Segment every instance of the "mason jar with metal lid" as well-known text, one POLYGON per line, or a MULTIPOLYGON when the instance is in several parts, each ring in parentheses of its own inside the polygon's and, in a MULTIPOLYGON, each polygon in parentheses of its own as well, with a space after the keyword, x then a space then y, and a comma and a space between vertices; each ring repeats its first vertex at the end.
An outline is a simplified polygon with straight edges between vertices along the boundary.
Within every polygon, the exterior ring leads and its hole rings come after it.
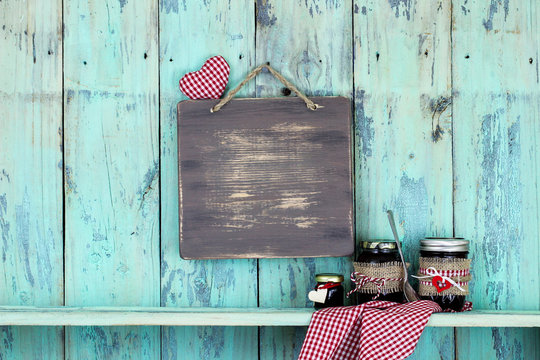
POLYGON ((344 288, 342 284, 344 280, 344 276, 340 274, 330 273, 322 273, 320 274, 316 274, 315 279, 317 283, 314 289, 316 291, 314 292, 323 291, 327 293, 321 301, 314 301, 314 308, 319 309, 329 307, 344 306, 344 288))
POLYGON ((394 240, 384 239, 375 239, 377 240, 365 241, 360 243, 362 249, 354 264, 355 271, 352 277, 353 285, 353 289, 348 295, 352 294, 352 300, 353 304, 360 304, 374 300, 382 300, 403 303, 402 281, 397 279, 403 278, 403 270, 398 250, 394 240))
POLYGON ((419 279, 419 295, 424 299, 431 300, 437 302, 443 310, 450 309, 456 311, 461 311, 465 303, 465 298, 469 291, 468 284, 471 278, 470 271, 470 259, 468 259, 469 241, 462 238, 450 238, 428 237, 420 241, 420 267, 416 277, 419 279))

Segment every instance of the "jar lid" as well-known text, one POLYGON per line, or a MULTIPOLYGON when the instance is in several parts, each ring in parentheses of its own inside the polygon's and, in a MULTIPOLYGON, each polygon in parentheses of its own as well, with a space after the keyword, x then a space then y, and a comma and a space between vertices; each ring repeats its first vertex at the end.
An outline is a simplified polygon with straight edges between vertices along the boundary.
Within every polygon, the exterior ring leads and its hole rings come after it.
POLYGON ((364 249, 398 249, 394 240, 384 239, 375 239, 377 240, 363 241, 361 243, 361 247, 364 249))
POLYGON ((331 282, 340 283, 344 281, 344 276, 340 274, 332 273, 322 273, 320 274, 316 274, 315 277, 315 281, 320 283, 331 282))
POLYGON ((436 237, 427 237, 420 241, 420 251, 443 252, 469 252, 469 241, 462 238, 448 237, 450 238, 436 237))

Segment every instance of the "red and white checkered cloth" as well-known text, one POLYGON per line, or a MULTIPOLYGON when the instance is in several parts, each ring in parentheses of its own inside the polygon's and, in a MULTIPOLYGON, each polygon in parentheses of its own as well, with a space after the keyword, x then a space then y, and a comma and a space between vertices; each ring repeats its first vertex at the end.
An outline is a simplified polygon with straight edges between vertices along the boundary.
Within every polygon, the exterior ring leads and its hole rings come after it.
POLYGON ((208 59, 198 71, 187 73, 180 79, 179 84, 180 88, 185 95, 191 99, 216 99, 220 98, 227 84, 230 71, 230 67, 229 65, 222 56, 215 56, 208 59))
POLYGON ((298 360, 393 360, 404 359, 412 353, 429 318, 432 313, 442 311, 439 305, 432 301, 423 300, 405 304, 383 301, 373 301, 357 306, 325 308, 314 313, 298 360))

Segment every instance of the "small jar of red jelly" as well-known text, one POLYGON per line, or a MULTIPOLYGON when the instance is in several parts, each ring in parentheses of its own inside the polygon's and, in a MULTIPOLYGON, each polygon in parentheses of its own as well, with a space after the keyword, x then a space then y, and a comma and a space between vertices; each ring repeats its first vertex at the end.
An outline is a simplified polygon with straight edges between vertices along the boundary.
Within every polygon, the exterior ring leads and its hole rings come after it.
MULTIPOLYGON (((401 259, 394 240, 381 239, 361 242, 361 252, 354 263, 355 273, 362 273, 367 276, 374 278, 387 277, 380 274, 394 274, 386 276, 392 278, 402 278, 403 274, 401 259)), ((388 301, 402 303, 404 300, 401 281, 385 281, 385 285, 379 285, 381 290, 377 291, 377 284, 374 282, 368 282, 361 288, 351 294, 352 303, 357 305, 374 300, 388 301)), ((351 284, 354 290, 356 283, 351 284)))
POLYGON ((470 271, 470 260, 468 259, 469 245, 469 241, 462 238, 444 238, 428 237, 420 241, 420 268, 417 276, 419 280, 419 294, 423 299, 433 301, 439 304, 443 310, 448 310, 461 311, 465 303, 466 296, 469 292, 468 283, 471 278, 470 271), (452 280, 455 284, 451 284, 449 280, 452 280), (454 285, 459 285, 460 289, 454 285))
POLYGON ((329 273, 323 273, 319 274, 316 274, 315 279, 317 283, 315 290, 327 290, 326 296, 323 302, 314 302, 314 309, 320 309, 328 307, 335 307, 344 305, 344 288, 342 284, 344 280, 344 276, 339 274, 329 273))

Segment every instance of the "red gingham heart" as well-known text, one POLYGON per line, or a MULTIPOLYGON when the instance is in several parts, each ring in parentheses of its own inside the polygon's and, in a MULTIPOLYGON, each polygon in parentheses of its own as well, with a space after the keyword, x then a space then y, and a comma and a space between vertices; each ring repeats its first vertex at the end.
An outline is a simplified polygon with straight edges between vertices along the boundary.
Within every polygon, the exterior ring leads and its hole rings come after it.
POLYGON ((229 65, 222 56, 215 56, 208 59, 198 71, 187 73, 180 79, 179 83, 181 91, 188 97, 191 99, 219 99, 221 96, 227 84, 230 71, 230 67, 229 65))

